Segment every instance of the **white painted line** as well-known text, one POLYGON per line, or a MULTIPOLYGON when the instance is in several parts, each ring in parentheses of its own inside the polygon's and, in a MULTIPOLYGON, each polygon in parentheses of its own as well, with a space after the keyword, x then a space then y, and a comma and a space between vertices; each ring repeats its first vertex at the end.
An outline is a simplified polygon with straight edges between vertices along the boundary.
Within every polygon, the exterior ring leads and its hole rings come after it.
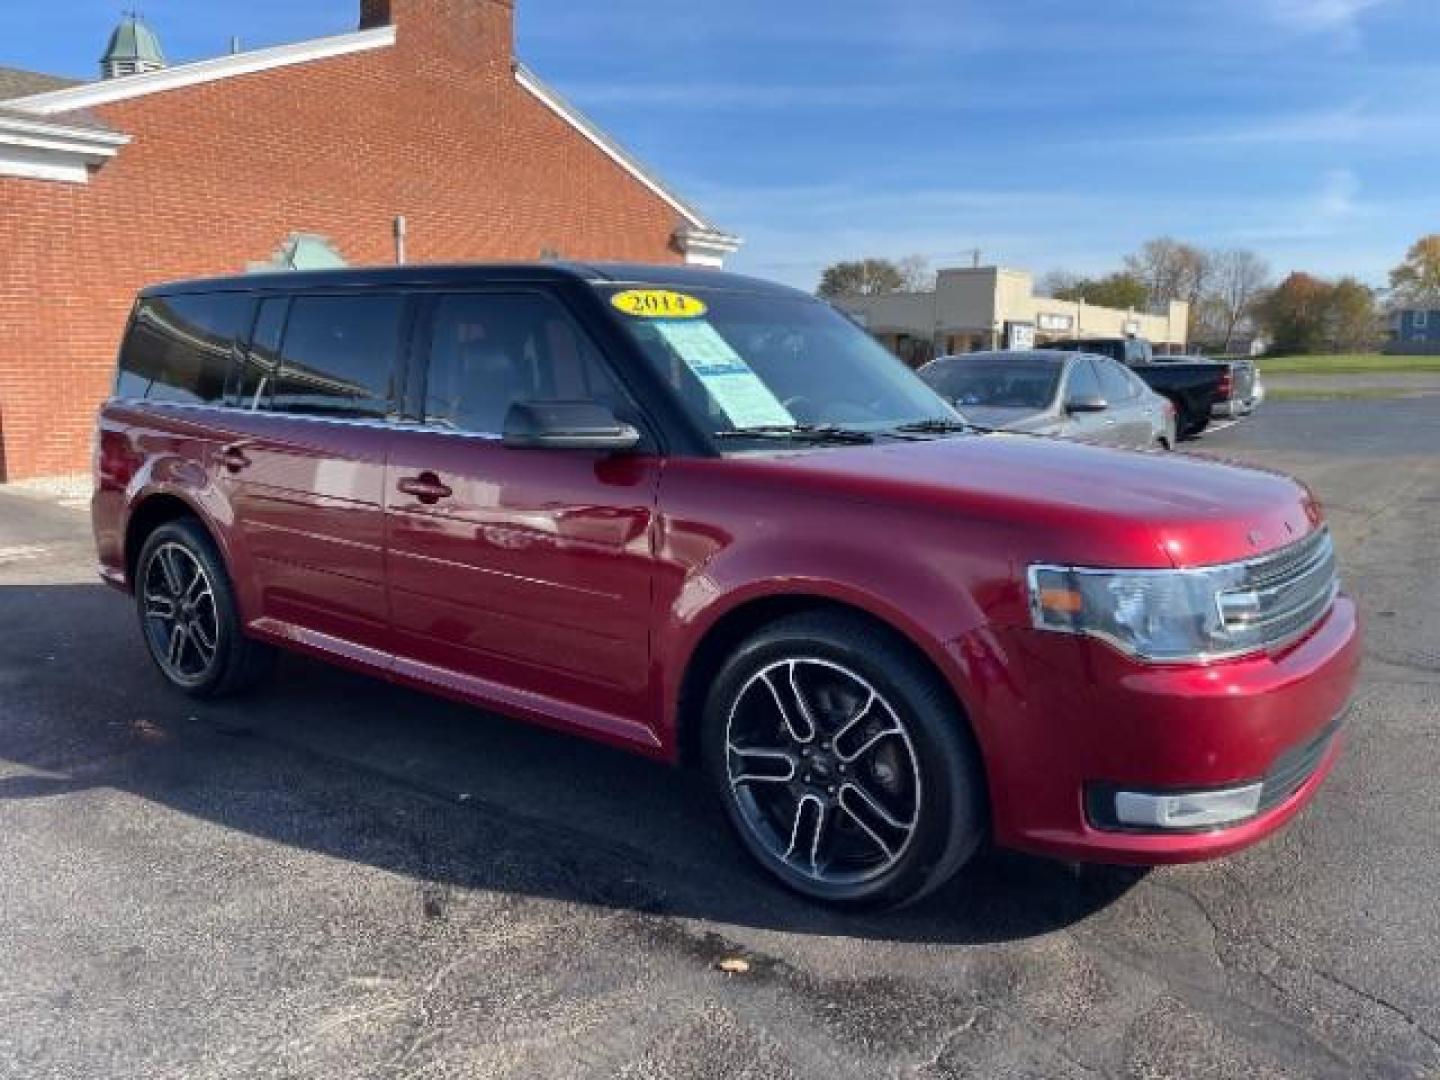
POLYGON ((51 553, 48 547, 29 545, 31 546, 16 546, 0 548, 0 564, 11 562, 31 560, 43 558, 51 553))

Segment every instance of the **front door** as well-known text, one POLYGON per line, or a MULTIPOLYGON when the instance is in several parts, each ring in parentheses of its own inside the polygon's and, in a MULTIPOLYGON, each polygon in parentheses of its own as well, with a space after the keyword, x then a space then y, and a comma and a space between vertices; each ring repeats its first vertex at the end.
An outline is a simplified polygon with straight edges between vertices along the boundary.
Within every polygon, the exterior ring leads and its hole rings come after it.
POLYGON ((645 715, 650 665, 649 618, 654 517, 660 459, 645 451, 619 456, 590 452, 506 448, 500 437, 509 407, 520 400, 598 400, 629 420, 637 419, 598 351, 555 297, 537 291, 456 293, 431 297, 422 317, 412 424, 393 433, 386 483, 388 576, 397 670, 470 696, 491 700, 533 717, 554 716, 619 740, 651 740, 637 718, 645 715))
POLYGON ((1148 448, 1152 441, 1152 424, 1146 408, 1146 401, 1140 395, 1138 382, 1117 362, 1108 358, 1097 357, 1093 361, 1100 381, 1101 391, 1109 404, 1107 419, 1111 422, 1107 440, 1110 444, 1136 448, 1148 448))
MULTIPOLYGON (((1112 441, 1111 433, 1116 424, 1107 401, 1107 408, 1099 410, 1077 410, 1067 414, 1062 431, 1063 437, 1078 441, 1100 444, 1105 444, 1112 441)), ((1068 400, 1103 397, 1098 374, 1090 357, 1079 357, 1069 364, 1062 400, 1068 400)))

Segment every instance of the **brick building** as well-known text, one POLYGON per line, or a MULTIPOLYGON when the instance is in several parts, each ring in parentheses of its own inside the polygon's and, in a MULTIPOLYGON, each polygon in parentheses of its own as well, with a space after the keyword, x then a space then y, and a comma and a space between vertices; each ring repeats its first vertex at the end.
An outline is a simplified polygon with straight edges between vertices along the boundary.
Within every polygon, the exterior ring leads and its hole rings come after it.
POLYGON ((94 409, 108 391, 116 348, 135 289, 153 281, 277 266, 540 258, 615 259, 719 265, 740 242, 715 227, 513 57, 513 0, 361 0, 358 31, 166 68, 157 41, 137 32, 116 33, 99 81, 81 84, 0 68, 0 481, 85 470, 94 409))

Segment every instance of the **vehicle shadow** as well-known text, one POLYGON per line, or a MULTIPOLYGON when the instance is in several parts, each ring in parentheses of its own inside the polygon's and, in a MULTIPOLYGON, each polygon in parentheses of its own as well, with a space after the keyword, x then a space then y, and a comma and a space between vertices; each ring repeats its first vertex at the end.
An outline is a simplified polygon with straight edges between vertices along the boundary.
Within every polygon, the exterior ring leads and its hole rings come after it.
POLYGON ((742 854, 699 776, 294 657, 285 657, 267 686, 248 699, 214 704, 194 703, 163 686, 142 650, 128 601, 100 585, 0 586, 0 815, 10 800, 52 799, 108 787, 259 839, 386 870, 437 886, 492 891, 795 933, 943 943, 985 943, 1021 939, 1069 926, 1118 899, 1142 877, 1141 870, 1074 866, 987 850, 951 885, 911 909, 879 915, 844 915, 815 907, 771 884, 742 854))

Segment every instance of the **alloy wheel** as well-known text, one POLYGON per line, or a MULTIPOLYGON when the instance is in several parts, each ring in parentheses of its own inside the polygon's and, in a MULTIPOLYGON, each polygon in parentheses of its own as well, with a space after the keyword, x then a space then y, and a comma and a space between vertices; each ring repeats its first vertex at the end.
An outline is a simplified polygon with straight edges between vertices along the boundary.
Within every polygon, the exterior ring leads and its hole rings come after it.
POLYGON ((143 616, 147 637, 153 654, 169 677, 182 684, 195 684, 206 678, 215 664, 220 638, 219 617, 213 584, 200 560, 184 545, 172 542, 163 544, 155 550, 147 564, 142 584, 143 616))
POLYGON ((770 856, 801 877, 821 886, 857 885, 874 880, 895 868, 910 847, 920 821, 922 790, 918 756, 908 728, 895 708, 863 677, 842 665, 816 658, 791 658, 769 664, 748 680, 731 705, 726 730, 727 769, 731 795, 745 827, 770 856))

